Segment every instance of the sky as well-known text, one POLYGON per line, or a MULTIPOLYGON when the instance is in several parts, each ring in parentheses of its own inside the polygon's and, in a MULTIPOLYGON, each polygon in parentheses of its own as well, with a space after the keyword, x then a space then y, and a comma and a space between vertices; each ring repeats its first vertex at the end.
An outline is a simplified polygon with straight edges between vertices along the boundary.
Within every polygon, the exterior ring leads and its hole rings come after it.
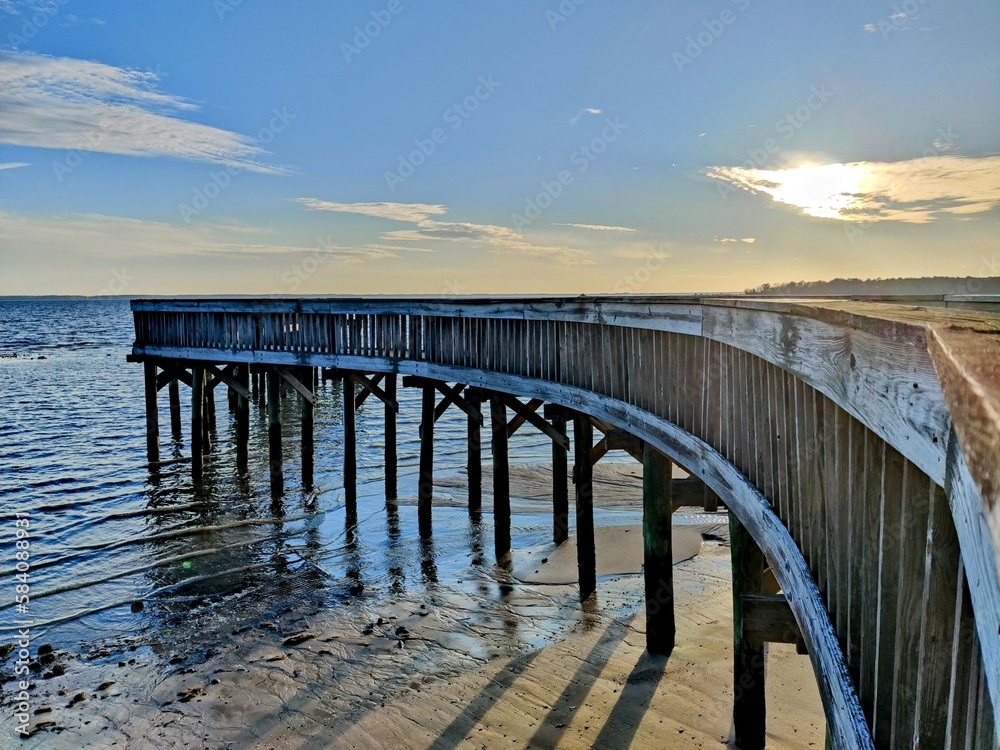
POLYGON ((107 2, 80 0, 0 0, 0 294, 563 294, 739 291, 762 283, 852 277, 1000 275, 1000 4, 993 0, 838 1, 748 0, 509 0, 494 2, 192 0, 107 2))

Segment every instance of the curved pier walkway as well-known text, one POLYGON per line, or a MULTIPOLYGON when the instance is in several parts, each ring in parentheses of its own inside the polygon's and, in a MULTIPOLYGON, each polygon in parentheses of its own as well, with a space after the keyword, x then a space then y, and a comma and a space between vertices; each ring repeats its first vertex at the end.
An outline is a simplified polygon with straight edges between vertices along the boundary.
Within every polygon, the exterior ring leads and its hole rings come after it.
POLYGON ((496 554, 499 561, 511 550, 507 440, 518 428, 540 429, 553 440, 553 540, 577 536, 581 599, 595 590, 592 466, 608 450, 626 450, 643 463, 645 578, 649 650, 669 654, 674 642, 670 525, 673 506, 695 501, 712 511, 720 501, 730 510, 734 600, 735 687, 734 724, 739 748, 764 747, 766 642, 795 642, 812 661, 828 722, 828 744, 837 748, 998 748, 996 718, 1000 710, 1000 299, 979 297, 808 299, 630 296, 497 298, 377 297, 134 300, 136 339, 131 359, 145 365, 149 459, 159 459, 158 391, 168 389, 174 433, 180 431, 181 383, 190 388, 193 480, 200 482, 218 386, 225 386, 236 422, 238 468, 246 468, 250 402, 268 405, 272 492, 282 493, 280 390, 294 388, 302 402, 302 482, 312 484, 313 394, 316 377, 337 378, 355 398, 344 398, 344 480, 349 502, 354 490, 354 413, 369 398, 385 405, 386 494, 395 495, 397 386, 422 389, 419 515, 424 534, 432 526, 434 421, 450 407, 468 415, 470 507, 478 507, 481 491, 480 432, 490 425, 496 554), (691 478, 673 478, 675 463, 691 478))

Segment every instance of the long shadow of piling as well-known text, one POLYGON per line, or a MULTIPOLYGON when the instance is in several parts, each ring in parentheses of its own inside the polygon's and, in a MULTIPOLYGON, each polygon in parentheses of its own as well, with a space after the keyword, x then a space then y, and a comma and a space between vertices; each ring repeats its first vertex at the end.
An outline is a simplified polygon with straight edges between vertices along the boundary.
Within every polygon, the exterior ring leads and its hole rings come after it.
MULTIPOLYGON (((628 630, 635 615, 631 615, 626 621, 613 621, 605 630, 588 654, 583 658, 575 674, 569 681, 559 698, 553 702, 548 716, 543 719, 528 743, 528 747, 541 749, 556 748, 570 720, 589 693, 594 683, 607 663, 613 650, 610 646, 613 642, 620 641, 628 630), (553 722, 558 716, 558 723, 553 722)), ((594 747, 603 747, 597 743, 594 747)))
POLYGON ((614 707, 607 717, 599 735, 594 742, 593 747, 609 750, 627 750, 631 745, 642 719, 649 707, 664 674, 668 659, 668 656, 652 655, 644 651, 629 676, 614 707))
POLYGON ((527 669, 540 652, 536 651, 529 654, 512 659, 504 670, 491 680, 490 684, 469 702, 461 714, 454 719, 451 723, 428 748, 428 750, 454 750, 479 723, 488 711, 527 669))

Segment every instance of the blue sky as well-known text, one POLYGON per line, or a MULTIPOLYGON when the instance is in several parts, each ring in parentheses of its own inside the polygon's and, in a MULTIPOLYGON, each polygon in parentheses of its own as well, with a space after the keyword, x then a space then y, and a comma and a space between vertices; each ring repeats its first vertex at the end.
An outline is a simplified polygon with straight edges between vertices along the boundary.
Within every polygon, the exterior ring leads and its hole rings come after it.
POLYGON ((0 0, 0 294, 683 292, 737 290, 764 282, 855 276, 1000 274, 997 246, 1000 187, 1000 7, 994 2, 768 2, 745 0, 679 3, 583 0, 488 3, 387 1, 339 3, 216 0, 114 3, 79 0, 0 0))

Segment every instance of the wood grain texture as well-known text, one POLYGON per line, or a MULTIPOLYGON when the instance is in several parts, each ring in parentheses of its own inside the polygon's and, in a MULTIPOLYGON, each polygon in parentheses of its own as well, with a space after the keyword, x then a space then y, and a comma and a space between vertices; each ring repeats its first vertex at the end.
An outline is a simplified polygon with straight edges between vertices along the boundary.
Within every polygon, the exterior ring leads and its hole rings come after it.
MULTIPOLYGON (((911 677, 896 652, 916 653, 926 666, 926 679, 914 682, 912 726, 918 732, 925 715, 923 691, 939 692, 939 662, 930 646, 947 626, 926 613, 930 601, 946 597, 947 584, 934 571, 959 562, 954 549, 932 564, 924 561, 916 626, 889 634, 900 618, 901 595, 911 602, 916 580, 888 579, 888 560, 917 559, 917 533, 900 525, 897 533, 914 539, 893 538, 893 524, 905 524, 906 504, 895 520, 884 490, 893 490, 895 456, 910 462, 914 479, 945 488, 965 571, 981 656, 967 678, 979 680, 975 704, 992 709, 977 724, 992 730, 1000 685, 1000 573, 996 487, 1000 317, 979 312, 854 300, 801 300, 640 297, 538 298, 334 298, 299 300, 136 300, 134 358, 295 367, 332 365, 364 371, 413 374, 493 389, 514 396, 547 397, 591 413, 590 398, 629 416, 624 423, 608 420, 638 436, 652 424, 659 433, 670 423, 699 438, 747 476, 805 555, 823 591, 836 632, 879 738, 878 717, 895 693, 883 669, 891 647, 891 676, 911 677)), ((907 723, 910 697, 895 698, 897 726, 907 723)), ((966 304, 942 298, 933 304, 966 304)))

